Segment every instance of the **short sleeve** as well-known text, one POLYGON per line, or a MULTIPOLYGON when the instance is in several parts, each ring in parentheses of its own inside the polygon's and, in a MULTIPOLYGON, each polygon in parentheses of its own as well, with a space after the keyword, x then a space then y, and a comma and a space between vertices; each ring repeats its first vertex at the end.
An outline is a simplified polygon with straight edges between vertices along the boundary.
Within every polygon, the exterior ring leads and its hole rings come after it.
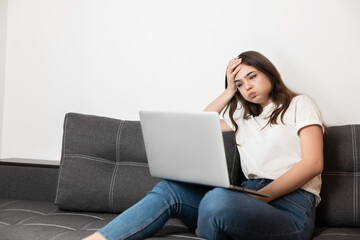
POLYGON ((295 122, 295 126, 296 134, 302 128, 306 126, 313 125, 318 125, 322 127, 323 134, 324 134, 325 130, 323 123, 321 114, 317 106, 313 100, 308 96, 304 95, 302 95, 295 97, 297 98, 296 103, 295 122))

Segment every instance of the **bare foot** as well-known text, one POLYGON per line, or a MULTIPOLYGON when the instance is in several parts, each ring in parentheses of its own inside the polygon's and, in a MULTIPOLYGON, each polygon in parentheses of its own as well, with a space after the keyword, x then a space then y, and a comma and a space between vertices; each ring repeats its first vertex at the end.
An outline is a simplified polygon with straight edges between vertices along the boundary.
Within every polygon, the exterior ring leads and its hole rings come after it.
POLYGON ((102 235, 98 233, 95 233, 83 239, 84 240, 106 240, 102 235))

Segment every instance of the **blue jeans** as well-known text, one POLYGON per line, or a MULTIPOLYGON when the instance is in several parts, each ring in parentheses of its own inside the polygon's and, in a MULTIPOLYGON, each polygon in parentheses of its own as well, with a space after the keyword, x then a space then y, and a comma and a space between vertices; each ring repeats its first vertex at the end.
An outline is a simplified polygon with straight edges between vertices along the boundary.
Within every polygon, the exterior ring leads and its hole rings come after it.
MULTIPOLYGON (((288 240, 295 239, 310 239, 313 231, 315 215, 315 206, 316 200, 314 195, 306 191, 300 189, 275 200, 268 204, 243 193, 222 188, 213 188, 190 184, 164 180, 158 183, 146 197, 121 214, 98 232, 108 240, 133 239, 143 239, 153 236, 162 228, 169 218, 180 218, 192 231, 197 227, 199 236, 210 240, 215 239, 274 239, 279 240, 284 239, 288 240)), ((258 190, 264 187, 272 181, 267 179, 246 180, 241 186, 254 190, 258 190)))

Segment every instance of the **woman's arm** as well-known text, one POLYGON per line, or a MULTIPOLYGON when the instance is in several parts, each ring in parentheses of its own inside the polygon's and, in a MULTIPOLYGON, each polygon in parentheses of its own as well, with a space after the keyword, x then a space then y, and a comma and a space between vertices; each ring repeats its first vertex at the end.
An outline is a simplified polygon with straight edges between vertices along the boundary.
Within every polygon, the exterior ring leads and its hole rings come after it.
MULTIPOLYGON (((207 106, 204 110, 205 111, 212 111, 217 112, 220 114, 230 100, 231 100, 235 93, 228 88, 227 88, 223 93, 207 106)), ((221 128, 222 132, 229 132, 234 130, 222 119, 220 119, 221 128)))
POLYGON ((321 126, 317 125, 311 125, 303 128, 299 130, 299 135, 301 143, 301 148, 302 160, 281 176, 259 191, 271 195, 269 198, 254 196, 252 196, 265 202, 269 202, 275 199, 300 188, 312 179, 323 171, 323 137, 322 130, 321 126))
POLYGON ((204 111, 208 111, 217 112, 220 114, 225 107, 230 101, 235 94, 237 90, 236 88, 235 91, 233 89, 227 88, 224 92, 209 104, 204 110, 204 111))
MULTIPOLYGON (((227 81, 228 85, 226 90, 218 97, 209 104, 204 110, 204 111, 208 111, 217 112, 220 114, 225 107, 230 101, 233 97, 237 91, 237 88, 235 84, 234 79, 237 73, 240 71, 241 67, 240 68, 241 59, 235 58, 231 60, 230 61, 226 71, 227 77, 227 81)), ((224 120, 220 120, 221 124, 221 128, 223 132, 228 131, 232 131, 232 129, 228 126, 224 120)))

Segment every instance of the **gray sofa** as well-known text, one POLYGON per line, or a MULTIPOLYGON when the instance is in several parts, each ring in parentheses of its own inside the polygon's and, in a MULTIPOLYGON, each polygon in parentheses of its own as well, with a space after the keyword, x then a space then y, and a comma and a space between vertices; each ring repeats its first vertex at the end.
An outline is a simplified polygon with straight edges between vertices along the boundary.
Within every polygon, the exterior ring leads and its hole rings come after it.
MULTIPOLYGON (((65 118, 61 161, 60 166, 49 161, 38 162, 29 160, 5 159, 0 160, 0 240, 45 239, 80 239, 92 233, 109 222, 120 213, 141 199, 159 180, 151 177, 148 171, 146 156, 139 121, 124 121, 115 119, 72 113, 68 113, 65 118)), ((360 125, 330 126, 324 138, 325 167, 323 177, 322 201, 317 209, 317 216, 313 239, 360 239, 360 125)), ((231 133, 223 133, 230 179, 233 184, 240 184, 244 179, 239 164, 239 154, 233 142, 231 133)), ((188 230, 182 222, 176 219, 171 219, 157 235, 150 239, 200 239, 188 230)))

